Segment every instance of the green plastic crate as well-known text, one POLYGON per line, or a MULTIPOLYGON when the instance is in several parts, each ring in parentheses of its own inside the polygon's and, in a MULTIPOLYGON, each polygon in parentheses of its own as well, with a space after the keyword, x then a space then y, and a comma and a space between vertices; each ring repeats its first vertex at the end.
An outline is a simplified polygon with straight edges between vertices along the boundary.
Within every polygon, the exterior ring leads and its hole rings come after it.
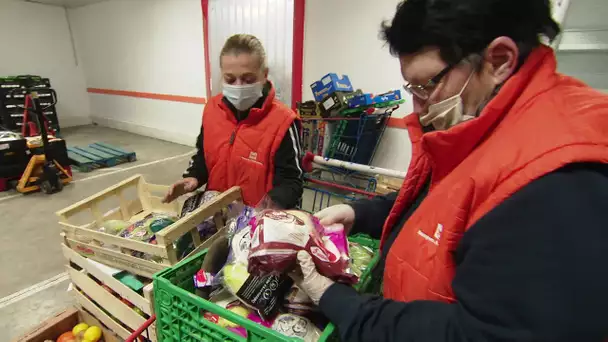
MULTIPOLYGON (((201 298, 194 294, 193 275, 199 270, 207 251, 206 249, 198 254, 184 260, 173 266, 154 275, 154 305, 157 318, 156 323, 158 342, 203 342, 236 341, 242 342, 249 341, 300 341, 299 339, 289 338, 270 329, 257 324, 201 298), (204 312, 211 312, 237 324, 246 329, 249 337, 245 338, 206 320, 203 316, 204 312)), ((371 271, 379 259, 379 253, 377 253, 355 287, 359 292, 368 292, 373 288, 378 288, 377 279, 371 279, 371 271)), ((371 248, 377 251, 379 247, 379 242, 366 236, 359 235, 348 238, 349 240, 371 248)), ((337 332, 334 325, 330 323, 325 329, 319 341, 339 340, 337 332)))

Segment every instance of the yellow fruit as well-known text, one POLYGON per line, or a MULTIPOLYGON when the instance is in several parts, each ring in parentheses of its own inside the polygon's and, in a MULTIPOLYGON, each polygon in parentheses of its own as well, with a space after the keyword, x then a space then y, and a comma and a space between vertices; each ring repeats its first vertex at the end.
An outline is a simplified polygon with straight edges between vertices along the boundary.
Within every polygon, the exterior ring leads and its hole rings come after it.
POLYGON ((72 332, 74 336, 78 336, 80 332, 86 331, 89 327, 89 325, 85 323, 80 323, 73 327, 73 329, 72 332))
POLYGON ((102 329, 96 326, 90 326, 85 332, 83 336, 83 339, 88 342, 96 342, 100 339, 102 335, 102 329))

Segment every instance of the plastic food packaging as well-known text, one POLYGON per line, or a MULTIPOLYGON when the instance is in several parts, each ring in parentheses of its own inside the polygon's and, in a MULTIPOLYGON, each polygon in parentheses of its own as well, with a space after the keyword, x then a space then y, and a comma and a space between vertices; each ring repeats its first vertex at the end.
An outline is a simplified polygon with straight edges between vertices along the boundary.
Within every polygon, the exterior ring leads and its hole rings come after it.
POLYGON ((288 337, 300 338, 306 342, 313 342, 318 340, 322 333, 311 321, 304 317, 292 314, 282 314, 277 317, 272 325, 272 329, 288 337))
MULTIPOLYGON (((214 198, 218 196, 221 192, 213 191, 207 191, 190 196, 184 203, 179 217, 179 218, 183 218, 203 204, 210 201, 214 198)), ((202 241, 207 240, 217 232, 217 228, 213 216, 207 218, 202 222, 196 226, 202 241)), ((185 257, 195 249, 191 234, 188 234, 183 236, 176 241, 176 247, 179 260, 185 257)))
POLYGON ((293 283, 292 279, 289 276, 280 274, 271 274, 263 276, 258 276, 250 275, 242 285, 236 295, 243 303, 256 310, 260 317, 266 320, 270 320, 275 317, 279 310, 286 292, 289 290, 293 283))
POLYGON ((366 270, 373 257, 373 250, 367 247, 357 244, 358 243, 349 242, 349 252, 351 260, 351 267, 354 272, 360 277, 362 273, 366 270))
POLYGON ((338 224, 327 227, 322 226, 316 218, 309 214, 301 211, 262 210, 256 217, 252 227, 254 229, 248 262, 248 269, 251 274, 260 275, 274 273, 280 273, 284 274, 296 268, 297 260, 297 252, 304 249, 312 256, 319 273, 336 281, 354 285, 357 281, 357 277, 350 268, 350 258, 348 252, 348 242, 342 225, 338 224))
POLYGON ((119 235, 120 233, 131 225, 130 223, 125 221, 119 220, 109 220, 104 222, 102 227, 98 229, 101 233, 102 232, 113 235, 119 235))
POLYGON ((286 295, 284 299, 284 306, 286 310, 290 313, 297 315, 304 316, 308 316, 313 313, 318 312, 318 308, 314 304, 308 295, 298 287, 294 284, 286 295))

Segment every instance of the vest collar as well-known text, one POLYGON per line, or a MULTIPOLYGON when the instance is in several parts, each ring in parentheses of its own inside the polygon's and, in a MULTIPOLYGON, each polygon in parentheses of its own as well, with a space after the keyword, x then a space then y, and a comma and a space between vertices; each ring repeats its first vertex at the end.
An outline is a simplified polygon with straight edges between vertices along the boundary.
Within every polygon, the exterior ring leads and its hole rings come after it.
MULTIPOLYGON (((426 133, 420 138, 425 152, 430 158, 432 167, 432 184, 436 183, 448 174, 470 154, 479 144, 485 140, 503 119, 508 112, 521 107, 538 94, 549 89, 557 78, 556 73, 556 60, 552 49, 546 46, 541 46, 533 51, 519 71, 508 80, 496 96, 486 106, 482 111, 479 117, 462 123, 444 131, 437 131, 426 133)), ((415 139, 419 139, 421 128, 413 129, 415 139)))
MULTIPOLYGON (((276 94, 275 87, 269 79, 265 87, 269 87, 267 94, 264 94, 263 101, 261 106, 257 103, 251 108, 247 114, 246 118, 240 121, 243 123, 254 124, 260 121, 269 112, 276 94)), ((234 124, 239 123, 235 115, 236 110, 223 96, 220 102, 220 108, 230 115, 226 115, 234 124)))

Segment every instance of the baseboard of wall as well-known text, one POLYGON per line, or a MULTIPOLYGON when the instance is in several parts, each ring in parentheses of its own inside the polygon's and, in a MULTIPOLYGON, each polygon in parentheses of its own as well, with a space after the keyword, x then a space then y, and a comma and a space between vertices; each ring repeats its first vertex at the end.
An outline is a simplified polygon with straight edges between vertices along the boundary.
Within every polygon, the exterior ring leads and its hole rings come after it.
POLYGON ((128 122, 122 122, 124 121, 92 116, 92 122, 101 126, 112 128, 129 132, 140 135, 158 139, 193 147, 197 137, 195 136, 191 136, 181 133, 166 131, 155 128, 145 126, 128 122))
POLYGON ((60 115, 59 118, 61 128, 89 125, 93 122, 91 118, 87 116, 88 117, 78 116, 64 116, 60 115))

